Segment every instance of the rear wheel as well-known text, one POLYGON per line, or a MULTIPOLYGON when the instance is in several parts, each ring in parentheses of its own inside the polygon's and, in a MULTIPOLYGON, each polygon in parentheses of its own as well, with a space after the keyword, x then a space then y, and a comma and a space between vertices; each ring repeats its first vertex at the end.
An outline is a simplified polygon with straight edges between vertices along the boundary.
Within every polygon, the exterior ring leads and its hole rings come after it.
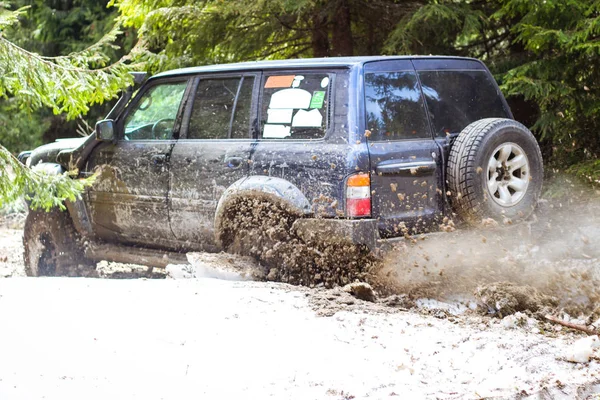
POLYGON ((476 225, 486 218, 492 218, 496 220, 508 220, 516 222, 530 216, 536 206, 541 193, 543 177, 543 165, 540 149, 532 133, 523 125, 513 120, 497 118, 490 118, 476 121, 465 128, 456 139, 452 147, 448 162, 447 176, 453 208, 458 215, 468 223, 476 225))
POLYGON ((284 282, 296 285, 313 286, 321 284, 327 287, 342 286, 357 280, 368 282, 379 265, 374 256, 366 247, 348 243, 333 244, 324 242, 306 242, 297 235, 292 227, 299 215, 292 213, 283 203, 256 197, 252 198, 239 198, 229 203, 225 211, 218 230, 218 240, 227 252, 252 256, 258 260, 264 269, 265 280, 284 282))
POLYGON ((84 257, 80 238, 74 227, 71 219, 68 213, 53 208, 50 212, 31 210, 26 218, 24 230, 24 251, 25 271, 28 276, 69 276, 94 275, 93 263, 84 257))

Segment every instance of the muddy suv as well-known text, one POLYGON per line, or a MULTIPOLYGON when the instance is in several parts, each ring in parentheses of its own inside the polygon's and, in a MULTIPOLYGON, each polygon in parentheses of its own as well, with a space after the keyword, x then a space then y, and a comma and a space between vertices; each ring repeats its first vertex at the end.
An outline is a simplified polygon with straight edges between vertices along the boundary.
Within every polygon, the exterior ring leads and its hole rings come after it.
MULTIPOLYGON (((25 258, 28 275, 68 274, 70 266, 99 258, 164 266, 185 252, 229 250, 260 255, 265 261, 290 241, 315 247, 315 254, 325 254, 318 246, 335 243, 347 246, 343 252, 375 250, 381 244, 413 234, 434 231, 452 220, 475 225, 486 219, 521 221, 532 213, 541 190, 543 169, 540 151, 532 133, 515 120, 493 77, 482 62, 474 59, 442 57, 356 57, 257 62, 188 68, 162 73, 145 81, 134 97, 130 88, 106 119, 97 123, 95 135, 76 141, 66 141, 44 146, 24 155, 29 166, 59 173, 77 168, 81 177, 97 175, 95 184, 76 202, 67 204, 68 212, 30 212, 25 226, 25 258)), ((279 255, 273 260, 285 264, 290 258, 279 255)), ((307 255, 294 249, 297 258, 307 255)))

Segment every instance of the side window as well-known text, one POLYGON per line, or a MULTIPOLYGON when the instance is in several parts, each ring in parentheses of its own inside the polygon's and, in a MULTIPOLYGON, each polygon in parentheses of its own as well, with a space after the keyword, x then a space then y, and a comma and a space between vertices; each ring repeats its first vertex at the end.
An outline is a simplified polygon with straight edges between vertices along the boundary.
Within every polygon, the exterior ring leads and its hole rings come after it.
POLYGON ((331 79, 329 74, 304 73, 292 75, 273 75, 265 76, 261 110, 261 137, 265 139, 315 139, 324 137, 326 131, 328 111, 328 103, 331 79))
POLYGON ((459 133, 469 124, 483 118, 496 117, 505 118, 509 117, 503 103, 502 98, 491 76, 484 70, 469 70, 465 71, 447 70, 439 70, 437 71, 420 71, 419 75, 422 85, 433 127, 437 136, 444 136, 451 133, 459 133))
POLYGON ((415 72, 374 72, 365 74, 365 94, 367 121, 367 127, 371 132, 370 141, 398 140, 420 138, 431 138, 421 94, 415 72))
POLYGON ((173 129, 183 96, 187 85, 187 81, 183 82, 178 82, 159 84, 151 88, 145 92, 133 111, 126 118, 124 124, 124 136, 125 140, 146 140, 151 139, 162 140, 171 139, 173 136, 173 129))
POLYGON ((250 117, 254 76, 209 79, 202 79, 199 83, 196 93, 188 130, 188 139, 210 139, 249 138, 250 126, 250 117))

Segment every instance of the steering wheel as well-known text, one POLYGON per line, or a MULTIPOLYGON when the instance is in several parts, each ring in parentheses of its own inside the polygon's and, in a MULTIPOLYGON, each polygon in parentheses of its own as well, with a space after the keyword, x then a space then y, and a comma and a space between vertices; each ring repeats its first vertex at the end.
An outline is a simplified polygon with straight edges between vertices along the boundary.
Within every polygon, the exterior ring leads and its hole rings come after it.
POLYGON ((172 129, 172 124, 169 126, 165 126, 162 128, 162 132, 158 131, 161 124, 165 124, 168 122, 173 122, 176 120, 172 118, 163 118, 161 119, 160 119, 154 123, 151 130, 153 135, 154 139, 166 139, 167 134, 171 133, 166 131, 168 129, 172 129))

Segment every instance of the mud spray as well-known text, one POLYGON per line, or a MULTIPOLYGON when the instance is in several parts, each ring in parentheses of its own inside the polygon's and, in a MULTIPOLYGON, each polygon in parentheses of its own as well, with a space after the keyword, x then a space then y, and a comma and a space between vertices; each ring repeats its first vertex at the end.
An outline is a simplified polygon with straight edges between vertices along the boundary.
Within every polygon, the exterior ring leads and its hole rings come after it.
POLYGON ((571 316, 586 316, 589 322, 600 317, 600 309, 595 310, 600 297, 599 284, 600 232, 600 197, 597 191, 560 176, 547 183, 544 197, 535 213, 527 222, 514 226, 508 221, 484 221, 479 229, 453 229, 452 221, 446 221, 443 232, 406 238, 378 257, 354 246, 334 245, 307 242, 295 236, 292 227, 294 219, 280 206, 257 199, 242 201, 226 214, 233 217, 225 226, 235 227, 225 232, 221 239, 229 250, 258 258, 262 267, 254 270, 254 279, 284 282, 299 285, 330 288, 360 281, 372 285, 382 303, 390 295, 401 295, 409 302, 424 298, 446 301, 476 302, 480 312, 501 317, 521 311, 542 319, 545 313, 567 313, 571 316), (255 221, 263 221, 258 227, 255 221))
POLYGON ((490 220, 477 230, 458 230, 448 233, 444 232, 406 240, 384 255, 381 275, 386 278, 385 289, 407 294, 411 298, 431 298, 439 300, 449 300, 475 296, 481 311, 501 317, 519 311, 526 311, 538 317, 547 312, 556 313, 565 312, 572 316, 584 316, 593 321, 600 316, 596 306, 600 297, 600 260, 600 197, 597 191, 577 184, 565 177, 557 177, 547 184, 545 198, 530 221, 513 227, 507 220, 499 223, 490 220))

